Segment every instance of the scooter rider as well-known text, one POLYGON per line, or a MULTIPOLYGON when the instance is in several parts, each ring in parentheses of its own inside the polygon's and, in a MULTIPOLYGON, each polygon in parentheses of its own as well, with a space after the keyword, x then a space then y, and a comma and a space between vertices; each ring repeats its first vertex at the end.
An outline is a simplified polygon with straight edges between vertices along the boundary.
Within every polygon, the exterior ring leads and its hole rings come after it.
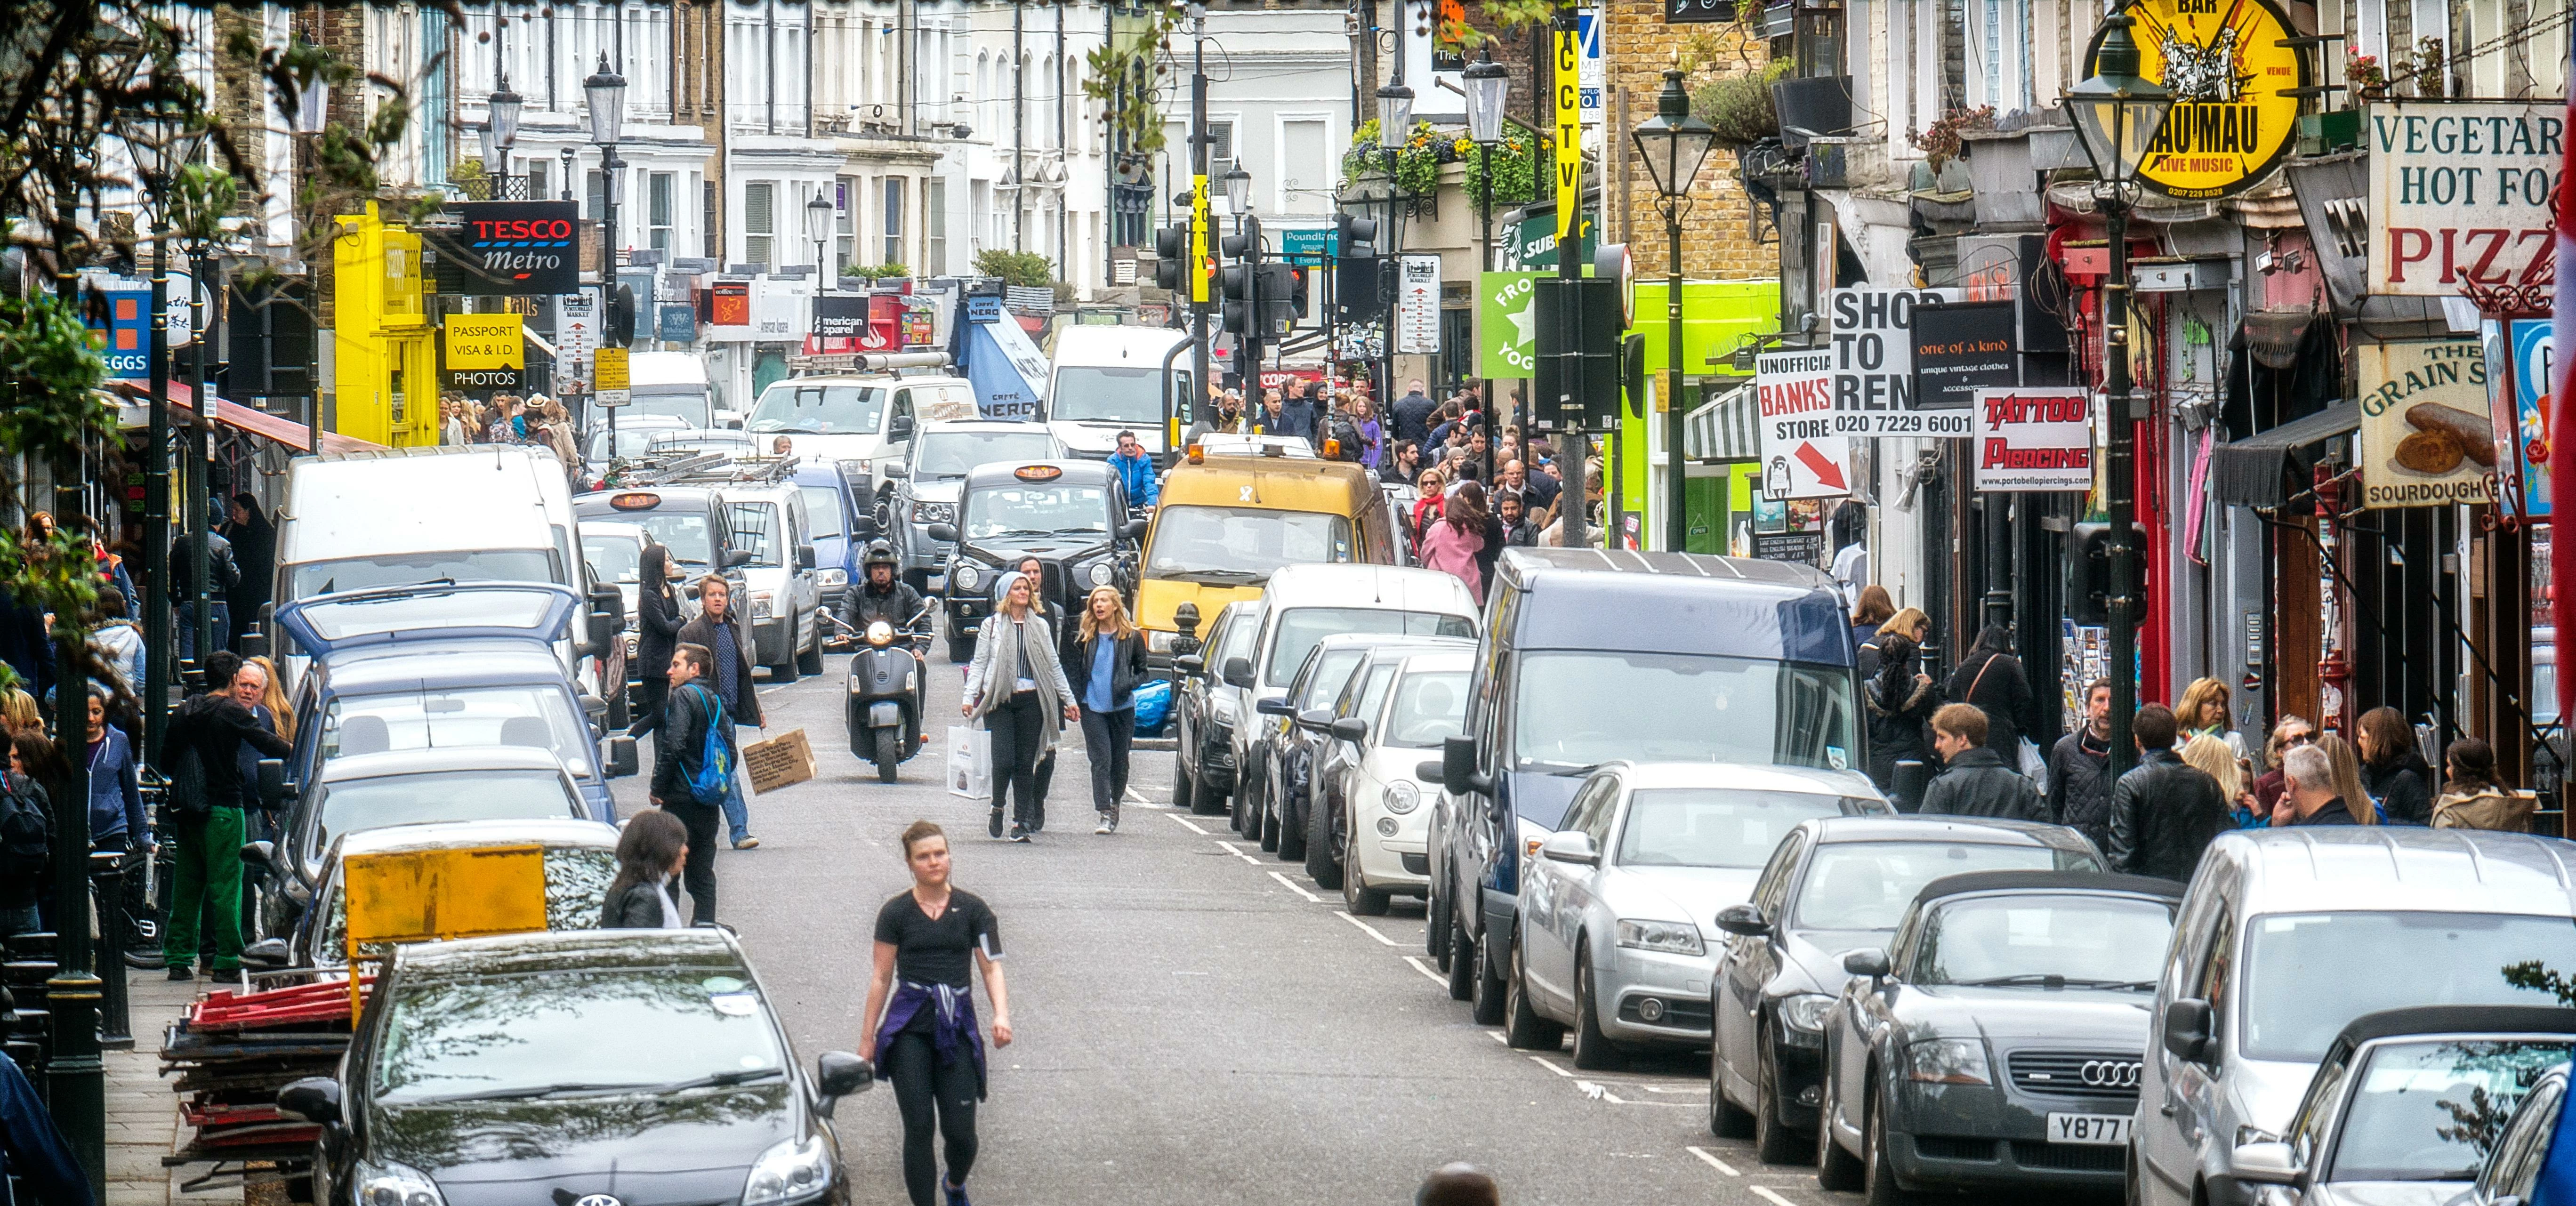
POLYGON ((916 657, 921 657, 928 637, 926 630, 916 630, 916 621, 926 613, 923 596, 899 578, 897 558, 889 544, 881 540, 870 543, 863 557, 863 584, 845 594, 840 618, 854 635, 863 635, 869 623, 881 620, 889 624, 912 649, 916 657))

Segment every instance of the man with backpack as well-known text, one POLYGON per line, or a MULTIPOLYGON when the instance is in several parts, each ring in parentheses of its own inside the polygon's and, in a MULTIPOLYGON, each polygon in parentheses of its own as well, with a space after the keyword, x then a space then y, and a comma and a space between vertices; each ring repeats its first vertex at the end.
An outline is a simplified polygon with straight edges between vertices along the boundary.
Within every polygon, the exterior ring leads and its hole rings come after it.
POLYGON ((172 763, 168 800, 173 835, 178 843, 172 895, 163 951, 171 981, 190 980, 199 949, 201 913, 213 948, 209 966, 215 976, 238 971, 241 951, 241 849, 246 839, 244 807, 250 802, 240 773, 241 748, 246 743, 268 757, 290 757, 292 745, 264 728, 230 690, 243 659, 227 650, 214 650, 204 660, 206 690, 174 709, 164 743, 172 763))
POLYGON ((703 645, 685 642, 676 646, 669 669, 670 686, 663 717, 656 731, 657 750, 650 799, 684 824, 688 837, 682 881, 693 902, 693 924, 710 924, 716 919, 716 893, 713 869, 725 796, 732 786, 735 757, 731 719, 724 703, 703 680, 714 666, 714 655, 703 645))

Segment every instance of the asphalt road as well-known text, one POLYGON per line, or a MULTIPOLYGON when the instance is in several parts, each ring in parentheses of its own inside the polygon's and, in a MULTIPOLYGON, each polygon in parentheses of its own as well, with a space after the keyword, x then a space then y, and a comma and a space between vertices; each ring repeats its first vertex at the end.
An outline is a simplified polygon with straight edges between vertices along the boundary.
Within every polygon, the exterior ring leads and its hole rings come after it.
MULTIPOLYGON (((1221 821, 1170 810, 1171 754, 1139 751, 1120 832, 1097 836, 1078 732, 1068 732, 1043 833, 1020 847, 984 837, 985 805, 944 791, 946 726, 955 720, 963 671, 933 653, 932 741, 891 786, 849 754, 839 710, 847 657, 831 656, 826 675, 762 692, 773 733, 802 726, 818 751, 820 778, 750 802, 758 849, 718 856, 720 918, 739 930, 802 1058, 857 1045, 876 909, 908 884, 895 837, 912 820, 928 817, 951 831, 957 884, 986 898, 1001 919, 1017 1042, 992 1056, 991 1095, 980 1111, 982 1150, 968 1187, 984 1206, 1015 1204, 1407 1203, 1423 1175, 1447 1161, 1467 1160, 1495 1173, 1511 1206, 1659 1201, 1754 1206, 1823 1206, 1809 1169, 1761 1166, 1745 1144, 1708 1134, 1705 1054, 1681 1054, 1610 1075, 1574 1072, 1569 1054, 1516 1053, 1451 1000, 1424 953, 1421 904, 1400 899, 1391 917, 1356 919, 1295 869, 1234 838, 1221 821)), ((889 1090, 843 1102, 837 1124, 860 1204, 901 1204, 900 1129, 889 1090)), ((643 779, 619 782, 621 808, 643 805, 643 779)))

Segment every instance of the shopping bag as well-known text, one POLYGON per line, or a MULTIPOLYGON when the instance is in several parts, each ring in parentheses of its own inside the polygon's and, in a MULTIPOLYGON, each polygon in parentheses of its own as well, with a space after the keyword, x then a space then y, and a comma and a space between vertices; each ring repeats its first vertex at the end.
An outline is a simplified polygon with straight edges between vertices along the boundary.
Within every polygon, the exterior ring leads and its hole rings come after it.
POLYGON ((1134 689, 1135 731, 1138 736, 1159 736, 1168 718, 1172 696, 1172 686, 1169 680, 1154 680, 1139 685, 1134 689))
POLYGON ((951 794, 972 799, 989 800, 991 789, 990 731, 967 726, 951 726, 948 730, 948 787, 951 794))
POLYGON ((817 775, 816 759, 803 729, 797 728, 775 737, 745 745, 741 750, 741 761, 754 795, 764 795, 781 788, 812 779, 817 775))
POLYGON ((2048 790, 2048 776, 2046 762, 2036 744, 2026 737, 2018 740, 2018 761, 2021 772, 2033 782, 2038 792, 2044 797, 2048 790))

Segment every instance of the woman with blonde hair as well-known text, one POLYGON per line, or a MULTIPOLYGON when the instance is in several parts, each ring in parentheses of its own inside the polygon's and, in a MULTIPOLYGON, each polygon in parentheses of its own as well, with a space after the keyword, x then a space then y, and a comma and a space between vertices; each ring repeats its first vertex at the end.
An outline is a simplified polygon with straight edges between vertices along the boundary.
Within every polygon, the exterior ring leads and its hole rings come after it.
POLYGON ((1077 641, 1064 669, 1082 713, 1080 718, 1099 821, 1096 834, 1114 834, 1119 820, 1119 805, 1127 788, 1135 719, 1134 689, 1147 675, 1145 644, 1115 587, 1104 585, 1091 590, 1077 624, 1077 641))
POLYGON ((258 666, 263 672, 265 684, 261 704, 273 716, 277 735, 290 743, 296 739, 297 723, 292 705, 282 684, 282 675, 271 658, 263 655, 245 659, 245 664, 258 666))
POLYGON ((2225 682, 2215 677, 2203 677, 2192 681, 2173 707, 2185 741, 2192 735, 2207 734, 2225 743, 2235 758, 2244 759, 2247 753, 2241 734, 2233 730, 2229 690, 2225 682))
POLYGON ((40 736, 46 733, 44 721, 36 699, 23 689, 9 688, 0 700, 0 730, 0 739, 21 732, 33 732, 40 736))
POLYGON ((1901 635, 1919 645, 1929 627, 1928 615, 1918 607, 1908 607, 1897 611, 1876 629, 1879 636, 1901 635))
POLYGON ((2254 807, 2252 795, 2247 789, 2241 764, 2222 740, 2201 732, 2185 740, 2179 754, 2182 761, 2215 779, 2240 829, 2251 823, 2259 814, 2254 807))

